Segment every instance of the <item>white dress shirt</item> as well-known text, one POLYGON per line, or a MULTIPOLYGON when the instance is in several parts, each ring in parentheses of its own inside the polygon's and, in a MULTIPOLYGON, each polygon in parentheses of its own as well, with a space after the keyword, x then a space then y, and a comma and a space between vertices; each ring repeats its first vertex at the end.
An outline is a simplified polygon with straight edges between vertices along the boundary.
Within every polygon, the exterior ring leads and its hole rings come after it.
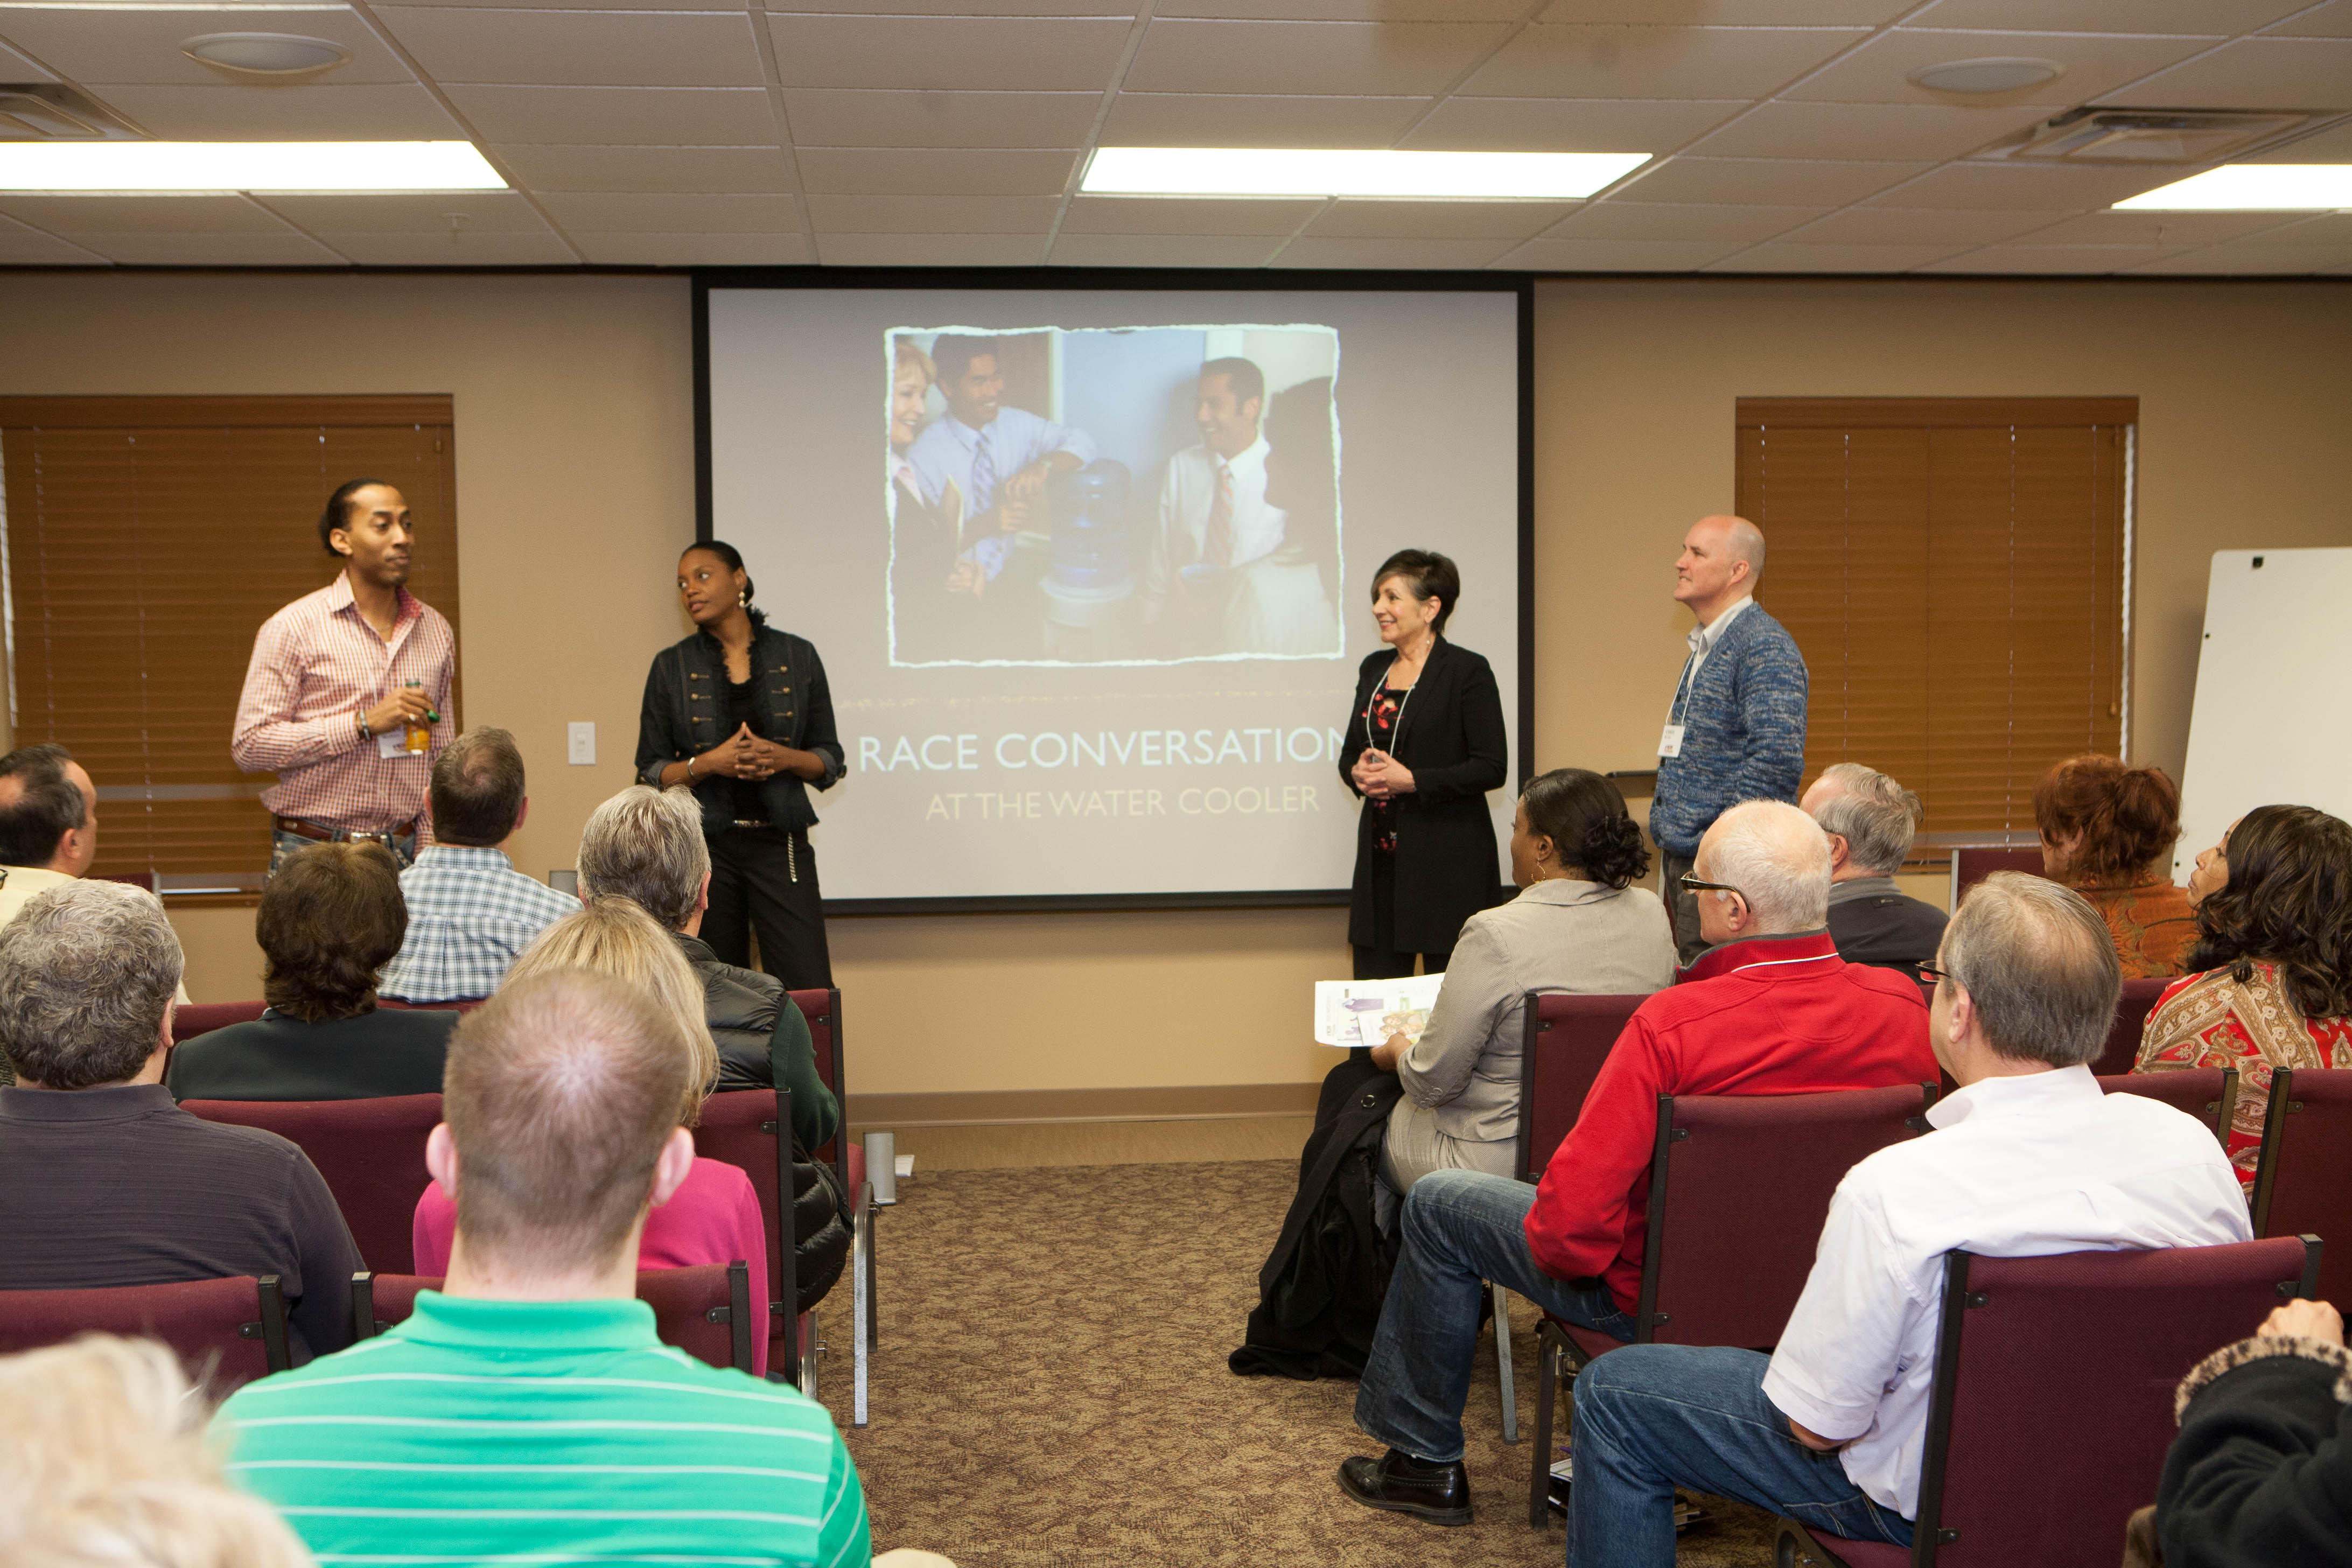
POLYGON ((918 437, 907 454, 927 503, 937 505, 949 481, 956 484, 965 518, 975 517, 995 504, 1003 484, 1023 468, 1056 452, 1068 452, 1082 468, 1095 459, 1096 450, 1090 437, 1077 428, 1054 423, 1019 407, 1001 406, 994 419, 975 429, 950 415, 931 422, 918 437), (984 443, 988 450, 994 480, 975 495, 973 471, 976 456, 984 443))
POLYGON ((1208 522, 1216 498, 1220 468, 1231 474, 1233 505, 1230 567, 1237 569, 1274 552, 1285 542, 1286 512, 1265 503, 1267 443, 1261 434, 1249 447, 1228 460, 1203 444, 1181 450, 1170 458, 1160 494, 1158 519, 1148 553, 1143 596, 1148 614, 1155 614, 1167 599, 1174 573, 1203 559, 1208 522))
POLYGON ((1956 1247, 1996 1258, 2219 1245, 2251 1239, 2244 1194, 2212 1131, 2188 1115, 2145 1096, 2102 1093, 2087 1066, 1977 1082, 1942 1100, 1927 1113, 1935 1132, 1878 1151, 1851 1169, 1834 1196, 1809 1279, 1763 1379, 1762 1391, 1781 1412, 1822 1437, 1853 1440, 1840 1455, 1849 1479, 1877 1503, 1916 1520, 1941 1301, 1943 1254, 1956 1247))

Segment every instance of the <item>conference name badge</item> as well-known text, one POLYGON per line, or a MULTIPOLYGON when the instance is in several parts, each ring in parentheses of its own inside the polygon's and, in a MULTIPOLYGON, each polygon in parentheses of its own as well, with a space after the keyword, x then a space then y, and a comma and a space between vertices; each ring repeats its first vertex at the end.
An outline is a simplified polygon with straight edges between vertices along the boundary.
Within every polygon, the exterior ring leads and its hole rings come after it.
POLYGON ((380 758, 404 758, 414 754, 407 750, 404 732, 402 729, 396 727, 375 737, 380 758))
POLYGON ((1663 727, 1657 753, 1660 758, 1679 758, 1686 726, 1676 723, 1667 723, 1663 727))

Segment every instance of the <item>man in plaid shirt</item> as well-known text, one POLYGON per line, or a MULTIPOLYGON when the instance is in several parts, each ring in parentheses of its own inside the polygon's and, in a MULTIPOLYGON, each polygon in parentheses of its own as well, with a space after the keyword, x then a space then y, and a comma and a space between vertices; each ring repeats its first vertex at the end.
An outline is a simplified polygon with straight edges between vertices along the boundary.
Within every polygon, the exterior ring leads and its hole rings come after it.
POLYGON ((580 908, 577 900, 515 869, 500 845, 523 824, 527 811, 524 764, 510 732, 488 726, 460 735, 440 756, 432 769, 429 795, 436 839, 399 878, 409 920, 402 948, 379 978, 379 995, 414 1004, 479 999, 493 994, 512 961, 550 924, 580 908))

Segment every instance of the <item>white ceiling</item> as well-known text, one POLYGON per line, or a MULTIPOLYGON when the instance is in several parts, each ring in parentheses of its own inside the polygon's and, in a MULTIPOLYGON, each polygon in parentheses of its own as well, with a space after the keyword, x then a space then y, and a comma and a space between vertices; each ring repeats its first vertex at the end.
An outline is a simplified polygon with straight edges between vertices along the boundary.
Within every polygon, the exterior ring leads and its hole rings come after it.
MULTIPOLYGON (((517 189, 442 195, 0 196, 0 264, 345 265, 837 264, 1436 268, 1812 273, 2352 274, 2352 215, 2109 213, 2110 203, 2195 171, 1990 166, 1955 160, 2075 105, 2352 110, 2352 0, 569 0, 450 4, 211 0, 179 9, 0 0, 0 80, 66 80, 158 137, 175 139, 471 139, 517 189), (1074 195, 1086 154, 1101 142, 1650 152, 1654 162, 1584 204, 1120 200, 1074 195), (184 37, 240 28, 329 37, 352 51, 352 63, 309 86, 236 86, 180 53, 184 37), (1909 86, 1921 66, 1989 55, 2045 58, 2066 68, 2047 87, 1967 104, 1909 86)), ((2352 161, 2350 125, 2273 154, 2278 161, 2352 161)))

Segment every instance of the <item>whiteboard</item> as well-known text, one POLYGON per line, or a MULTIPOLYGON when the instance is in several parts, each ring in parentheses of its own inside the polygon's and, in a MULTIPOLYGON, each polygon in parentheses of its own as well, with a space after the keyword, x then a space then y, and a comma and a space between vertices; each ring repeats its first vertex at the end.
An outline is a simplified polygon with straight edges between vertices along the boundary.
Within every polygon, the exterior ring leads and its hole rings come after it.
POLYGON ((2303 804, 2352 820, 2352 726, 2347 725, 2347 675, 2352 668, 2352 548, 2223 551, 2213 554, 2183 784, 2183 831, 2174 862, 2174 879, 2185 882, 2199 853, 2214 844, 2229 824, 2252 807, 2270 804, 2303 804))

